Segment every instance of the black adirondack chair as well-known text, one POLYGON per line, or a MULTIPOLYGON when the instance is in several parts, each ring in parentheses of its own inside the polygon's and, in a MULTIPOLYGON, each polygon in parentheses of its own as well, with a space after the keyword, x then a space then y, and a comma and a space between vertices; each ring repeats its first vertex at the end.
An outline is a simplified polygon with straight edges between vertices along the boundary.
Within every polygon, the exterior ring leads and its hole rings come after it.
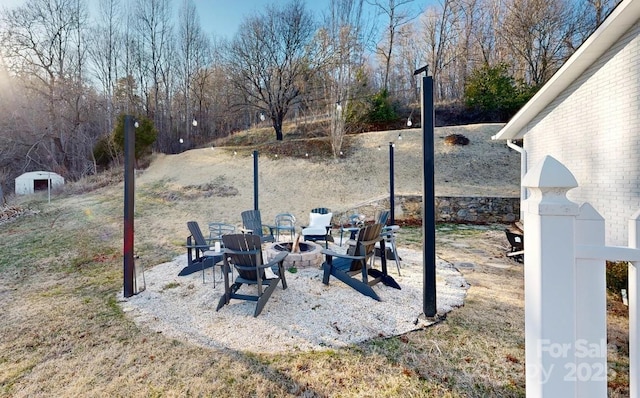
POLYGON ((350 246, 346 254, 340 254, 324 249, 325 261, 323 265, 323 283, 328 285, 330 276, 333 276, 350 286, 359 292, 376 300, 381 300, 377 293, 370 287, 380 282, 390 287, 401 289, 397 282, 388 274, 385 253, 384 239, 381 235, 382 224, 371 224, 360 229, 354 245, 350 246), (375 247, 379 241, 381 246, 381 269, 374 268, 370 260, 375 254, 375 247))
POLYGON ((505 233, 508 241, 510 245, 510 251, 506 255, 510 258, 518 262, 523 263, 524 261, 524 236, 521 234, 515 233, 509 230, 510 229, 505 229, 505 233))
POLYGON ((269 242, 274 242, 275 240, 274 232, 275 226, 266 225, 262 223, 260 210, 248 210, 241 213, 243 225, 243 232, 252 234, 260 237, 262 243, 269 242))
MULTIPOLYGON (((187 267, 181 271, 179 275, 185 275, 192 272, 191 271, 194 267, 198 267, 202 270, 203 284, 205 281, 205 269, 209 267, 214 267, 216 263, 222 260, 222 256, 221 253, 210 250, 212 244, 211 240, 205 238, 196 220, 187 222, 187 226, 191 235, 187 237, 187 242, 186 246, 187 250, 187 267)), ((215 288, 215 271, 213 279, 215 288)))
POLYGON ((287 287, 283 262, 288 252, 281 252, 268 263, 264 264, 261 248, 260 236, 248 234, 231 234, 222 236, 224 244, 224 259, 223 263, 225 292, 219 301, 216 311, 220 310, 225 304, 229 304, 231 299, 247 300, 256 302, 254 317, 259 315, 280 281, 284 291, 287 287), (243 294, 238 292, 243 284, 250 285, 257 285, 257 294, 243 294), (230 283, 229 272, 233 265, 238 274, 233 284, 230 283))

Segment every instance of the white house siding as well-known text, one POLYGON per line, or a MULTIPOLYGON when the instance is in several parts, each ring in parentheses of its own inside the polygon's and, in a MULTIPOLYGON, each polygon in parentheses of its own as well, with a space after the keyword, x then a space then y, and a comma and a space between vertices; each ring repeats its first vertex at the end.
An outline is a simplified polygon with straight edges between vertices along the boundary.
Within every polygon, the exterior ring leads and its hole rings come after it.
POLYGON ((640 207, 640 27, 637 22, 628 32, 528 125, 523 147, 527 152, 527 169, 538 163, 546 155, 551 155, 567 166, 575 176, 580 187, 569 191, 568 198, 579 203, 590 202, 606 220, 607 245, 627 245, 628 220, 640 207))

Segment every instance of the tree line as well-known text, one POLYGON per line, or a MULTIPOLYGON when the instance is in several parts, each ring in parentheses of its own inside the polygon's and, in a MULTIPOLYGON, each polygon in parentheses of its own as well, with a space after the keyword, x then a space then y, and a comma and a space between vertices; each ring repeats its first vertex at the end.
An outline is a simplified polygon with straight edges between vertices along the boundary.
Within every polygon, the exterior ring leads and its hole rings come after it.
POLYGON ((171 153, 205 144, 258 123, 271 126, 277 139, 282 140, 285 120, 328 120, 327 131, 335 157, 340 152, 344 136, 360 121, 386 120, 419 111, 419 78, 412 72, 427 63, 434 79, 436 103, 445 106, 459 105, 498 112, 503 117, 508 116, 555 72, 616 5, 616 0, 445 0, 422 9, 416 0, 330 0, 322 15, 313 15, 302 0, 293 0, 281 6, 272 5, 243 19, 236 34, 229 38, 206 35, 193 0, 99 0, 97 12, 90 16, 87 0, 26 0, 24 5, 0 11, 0 130, 4 139, 0 144, 0 180, 10 187, 16 175, 33 170, 52 170, 72 180, 97 172, 101 164, 117 161, 120 151, 115 132, 120 116, 127 113, 149 121, 153 151, 171 153))

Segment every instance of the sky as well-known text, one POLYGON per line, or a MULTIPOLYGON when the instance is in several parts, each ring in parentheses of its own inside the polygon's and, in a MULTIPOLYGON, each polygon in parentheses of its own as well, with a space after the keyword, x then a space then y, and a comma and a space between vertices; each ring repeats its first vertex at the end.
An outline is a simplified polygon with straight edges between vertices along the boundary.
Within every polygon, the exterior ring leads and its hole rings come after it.
MULTIPOLYGON (((194 0, 200 19, 202 27, 205 32, 221 37, 231 38, 237 31, 239 26, 245 17, 264 12, 266 5, 280 5, 287 4, 291 0, 194 0)), ((305 0, 306 8, 314 14, 317 20, 320 20, 322 15, 329 7, 330 0, 305 0)), ((12 8, 21 5, 25 4, 27 0, 0 0, 0 7, 12 8)), ((416 8, 422 6, 426 3, 435 3, 437 0, 414 0, 416 8)), ((183 0, 172 0, 172 5, 177 16, 177 11, 183 0)), ((99 0, 87 0, 91 7, 95 8, 99 0)), ((90 11, 93 17, 96 12, 90 11)), ((127 2, 132 0, 121 0, 127 2)))
MULTIPOLYGON (((291 0, 194 0, 198 11, 203 29, 207 32, 214 34, 218 36, 230 38, 236 33, 239 25, 246 16, 250 16, 264 12, 266 5, 280 5, 286 4, 291 0)), ((319 18, 324 10, 328 8, 329 0, 306 0, 306 7, 319 18)))

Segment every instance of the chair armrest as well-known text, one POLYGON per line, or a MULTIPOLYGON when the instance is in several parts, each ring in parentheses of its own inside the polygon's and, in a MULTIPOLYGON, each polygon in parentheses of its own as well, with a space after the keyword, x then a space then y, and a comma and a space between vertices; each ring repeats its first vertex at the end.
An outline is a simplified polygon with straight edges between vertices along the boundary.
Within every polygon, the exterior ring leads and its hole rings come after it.
POLYGON ((365 256, 356 256, 344 254, 337 253, 333 251, 326 249, 322 249, 322 253, 328 256, 348 259, 355 260, 361 260, 365 259, 365 256))
POLYGON ((195 248, 196 249, 210 249, 211 246, 210 245, 206 245, 188 244, 184 246, 189 249, 195 248))
POLYGON ((396 231, 400 229, 400 227, 396 225, 391 225, 389 226, 384 226, 381 231, 381 233, 380 235, 386 238, 388 238, 392 237, 395 233, 396 231))
POLYGON ((276 265, 282 261, 288 256, 289 252, 283 251, 282 252, 278 252, 278 254, 267 263, 260 266, 259 268, 265 268, 270 267, 274 265, 276 265))
POLYGON ((253 230, 244 228, 239 228, 240 231, 244 234, 253 234, 253 230))
POLYGON ((221 252, 225 254, 234 254, 249 255, 253 255, 258 254, 261 250, 262 249, 248 250, 235 250, 227 248, 223 248, 221 252))

